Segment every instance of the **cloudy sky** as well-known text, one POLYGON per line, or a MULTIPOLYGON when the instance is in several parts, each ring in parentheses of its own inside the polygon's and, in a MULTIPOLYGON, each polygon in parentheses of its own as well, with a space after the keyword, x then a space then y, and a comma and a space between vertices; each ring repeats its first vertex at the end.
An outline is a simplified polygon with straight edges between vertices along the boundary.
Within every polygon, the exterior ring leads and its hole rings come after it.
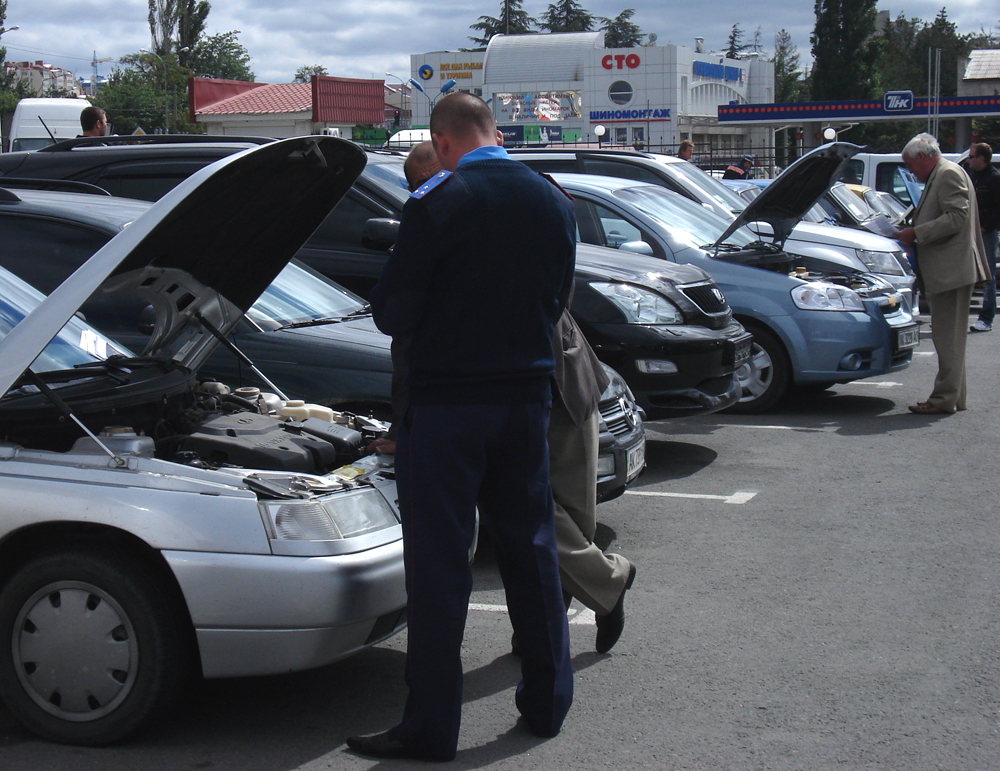
MULTIPOLYGON (((207 26, 208 35, 239 29, 239 39, 249 52, 258 82, 290 82, 299 66, 320 64, 333 76, 383 78, 388 71, 405 79, 409 76, 409 54, 471 47, 469 26, 482 15, 499 16, 500 0, 452 0, 443 2, 390 0, 297 0, 289 3, 270 0, 213 0, 207 26)), ((89 76, 91 58, 116 58, 150 46, 147 0, 9 0, 5 27, 21 26, 3 35, 8 61, 39 60, 89 76)), ((657 45, 671 43, 693 47, 695 36, 705 37, 706 50, 723 49, 733 24, 740 24, 748 41, 759 27, 763 46, 770 52, 776 31, 787 28, 806 63, 809 57, 809 36, 814 23, 814 0, 774 0, 770 3, 748 3, 735 0, 705 0, 695 3, 654 0, 583 0, 580 4, 595 16, 614 17, 628 6, 635 9, 633 20, 646 33, 657 33, 657 45)), ((981 0, 952 0, 944 6, 960 33, 975 32, 982 28, 998 33, 997 4, 981 0)), ((880 4, 879 10, 932 21, 942 6, 941 0, 900 0, 900 5, 880 4)), ((546 10, 549 0, 524 0, 523 9, 536 18, 546 10)), ((97 71, 106 76, 114 63, 102 63, 97 71)))

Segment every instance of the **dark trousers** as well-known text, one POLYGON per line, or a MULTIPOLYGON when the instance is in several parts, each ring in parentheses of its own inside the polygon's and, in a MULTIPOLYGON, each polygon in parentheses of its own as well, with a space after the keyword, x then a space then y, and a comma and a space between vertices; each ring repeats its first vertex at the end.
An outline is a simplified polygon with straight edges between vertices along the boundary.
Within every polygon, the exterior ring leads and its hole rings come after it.
POLYGON ((572 674, 567 623, 556 555, 546 436, 549 410, 547 403, 481 405, 409 405, 399 433, 396 460, 397 483, 402 519, 408 602, 408 643, 405 673, 409 692, 402 722, 393 730, 394 736, 431 757, 450 760, 456 753, 461 714, 462 686, 461 646, 472 584, 468 553, 473 539, 477 501, 483 525, 490 534, 505 589, 511 622, 523 650, 522 676, 514 699, 530 730, 541 736, 556 735, 572 702, 572 674))

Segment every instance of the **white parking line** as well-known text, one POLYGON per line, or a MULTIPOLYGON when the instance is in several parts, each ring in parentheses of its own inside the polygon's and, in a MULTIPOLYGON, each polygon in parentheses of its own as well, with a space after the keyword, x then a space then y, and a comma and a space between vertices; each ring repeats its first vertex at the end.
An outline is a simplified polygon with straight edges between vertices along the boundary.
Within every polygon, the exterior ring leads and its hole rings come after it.
POLYGON ((879 381, 857 380, 844 384, 847 385, 861 385, 872 386, 880 388, 890 388, 904 385, 903 383, 891 381, 879 381))
POLYGON ((916 356, 933 356, 937 354, 933 351, 929 351, 923 352, 919 351, 915 351, 913 355, 916 356))
POLYGON ((740 491, 730 495, 691 494, 681 493, 647 491, 633 491, 629 490, 624 494, 631 495, 654 497, 666 497, 711 500, 717 500, 729 504, 741 505, 745 504, 751 500, 758 494, 757 491, 740 491))
MULTIPOLYGON (((568 619, 568 623, 580 625, 596 625, 596 615, 591 609, 571 607, 567 613, 568 619)), ((507 614, 508 610, 506 605, 487 604, 477 603, 470 603, 468 607, 470 611, 495 612, 507 614)))
POLYGON ((836 431, 840 424, 834 423, 828 424, 818 428, 798 426, 766 425, 758 425, 742 423, 714 423, 709 425, 713 425, 719 427, 776 430, 784 430, 804 432, 823 432, 836 431))

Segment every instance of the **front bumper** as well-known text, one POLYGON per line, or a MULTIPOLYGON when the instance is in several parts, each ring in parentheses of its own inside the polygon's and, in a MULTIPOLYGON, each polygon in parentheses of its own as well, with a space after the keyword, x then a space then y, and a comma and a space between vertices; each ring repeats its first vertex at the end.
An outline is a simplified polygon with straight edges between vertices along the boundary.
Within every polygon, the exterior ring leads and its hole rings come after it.
POLYGON ((693 325, 675 326, 657 325, 593 324, 587 330, 587 336, 599 358, 623 376, 649 421, 708 413, 726 408, 740 399, 741 390, 735 376, 737 351, 749 350, 751 337, 740 323, 734 321, 722 329, 716 330, 693 325), (639 360, 653 360, 671 365, 675 372, 652 375, 639 370, 639 360))
POLYGON ((798 361, 794 368, 796 384, 820 382, 843 383, 902 370, 909 366, 919 334, 919 322, 915 321, 905 301, 901 302, 897 293, 895 302, 889 305, 884 297, 879 300, 865 300, 866 313, 858 312, 841 313, 809 311, 800 311, 784 319, 786 327, 793 337, 792 346, 798 361))
POLYGON ((162 552, 180 585, 195 629, 204 677, 212 678, 272 674, 304 670, 328 664, 392 636, 405 626, 406 597, 401 539, 363 552, 333 556, 309 557, 169 551, 162 552))
POLYGON ((617 402, 600 404, 602 419, 599 446, 597 492, 598 503, 612 500, 623 494, 628 484, 645 470, 645 431, 641 415, 631 410, 625 398, 617 402))

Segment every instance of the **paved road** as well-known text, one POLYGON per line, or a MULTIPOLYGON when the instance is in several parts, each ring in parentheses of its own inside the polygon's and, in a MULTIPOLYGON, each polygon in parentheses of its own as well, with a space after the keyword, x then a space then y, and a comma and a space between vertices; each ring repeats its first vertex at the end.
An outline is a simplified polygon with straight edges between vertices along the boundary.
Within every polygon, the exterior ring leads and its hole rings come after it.
MULTIPOLYGON (((593 618, 575 606, 572 629, 577 697, 561 737, 546 742, 532 737, 516 724, 512 693, 518 677, 499 580, 487 550, 479 559, 465 645, 466 697, 457 769, 830 769, 1000 769, 1000 617, 996 457, 1000 450, 1000 331, 970 338, 970 411, 945 418, 912 416, 905 406, 927 396, 936 364, 929 341, 922 342, 913 366, 901 374, 800 396, 765 417, 712 416, 658 424, 649 431, 649 469, 629 494, 601 507, 599 539, 637 562, 640 572, 629 596, 626 634, 610 656, 593 653, 593 618)), ((383 729, 399 716, 405 692, 402 682, 404 637, 311 674, 204 683, 175 715, 117 748, 63 748, 34 740, 0 708, 0 771, 220 769, 273 771, 420 767, 424 764, 374 763, 343 751, 346 734, 383 729)))

